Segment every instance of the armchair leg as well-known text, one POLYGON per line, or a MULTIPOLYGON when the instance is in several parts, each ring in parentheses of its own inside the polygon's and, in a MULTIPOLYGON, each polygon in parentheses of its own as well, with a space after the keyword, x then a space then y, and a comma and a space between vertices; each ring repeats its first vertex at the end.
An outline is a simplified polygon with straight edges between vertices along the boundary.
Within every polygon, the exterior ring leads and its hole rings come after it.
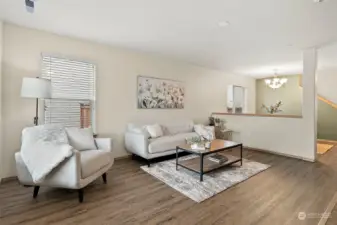
POLYGON ((104 183, 107 184, 107 177, 105 172, 102 176, 103 180, 104 183))
POLYGON ((34 186, 33 196, 34 200, 37 196, 39 191, 40 186, 34 186))
POLYGON ((78 189, 78 195, 80 204, 81 203, 83 202, 84 194, 83 189, 78 189))

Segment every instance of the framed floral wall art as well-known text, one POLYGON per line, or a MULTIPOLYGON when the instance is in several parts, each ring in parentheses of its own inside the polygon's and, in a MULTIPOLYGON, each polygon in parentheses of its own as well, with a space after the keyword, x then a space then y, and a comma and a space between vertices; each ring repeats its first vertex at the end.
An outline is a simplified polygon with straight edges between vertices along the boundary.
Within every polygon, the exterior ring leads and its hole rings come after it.
POLYGON ((185 90, 183 82, 157 78, 138 76, 137 83, 138 88, 137 92, 138 102, 138 108, 143 109, 183 109, 184 107, 185 90))

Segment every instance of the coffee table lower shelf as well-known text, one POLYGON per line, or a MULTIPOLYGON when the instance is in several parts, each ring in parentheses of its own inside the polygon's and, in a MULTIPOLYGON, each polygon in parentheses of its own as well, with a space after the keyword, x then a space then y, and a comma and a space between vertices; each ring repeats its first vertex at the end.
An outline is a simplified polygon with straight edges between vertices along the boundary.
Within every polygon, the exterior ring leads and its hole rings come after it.
POLYGON ((227 154, 221 154, 227 157, 228 159, 226 162, 220 163, 215 162, 208 159, 209 156, 201 156, 186 160, 180 161, 177 160, 176 165, 176 170, 178 170, 178 166, 180 166, 184 168, 197 173, 200 174, 200 181, 203 181, 203 175, 207 173, 211 172, 224 167, 230 166, 233 164, 240 162, 242 166, 242 158, 234 156, 227 154))

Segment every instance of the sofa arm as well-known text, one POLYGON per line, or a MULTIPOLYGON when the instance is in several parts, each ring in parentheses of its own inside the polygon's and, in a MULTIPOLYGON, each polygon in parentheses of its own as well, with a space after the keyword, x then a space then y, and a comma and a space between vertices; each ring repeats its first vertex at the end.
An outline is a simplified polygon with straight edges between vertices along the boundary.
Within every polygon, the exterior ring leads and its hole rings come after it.
POLYGON ((125 146, 128 152, 138 155, 144 158, 148 158, 148 138, 143 134, 130 132, 126 132, 125 135, 125 146))
POLYGON ((112 151, 112 142, 111 138, 95 138, 95 141, 96 145, 98 148, 99 149, 112 151))

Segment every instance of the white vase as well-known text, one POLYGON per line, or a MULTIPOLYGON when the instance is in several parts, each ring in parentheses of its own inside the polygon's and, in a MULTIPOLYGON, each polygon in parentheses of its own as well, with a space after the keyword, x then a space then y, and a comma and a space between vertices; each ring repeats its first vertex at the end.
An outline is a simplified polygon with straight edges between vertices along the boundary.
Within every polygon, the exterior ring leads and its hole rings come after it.
POLYGON ((205 142, 205 148, 210 148, 211 146, 211 142, 205 142))
POLYGON ((196 143, 192 144, 191 145, 192 150, 193 149, 197 149, 198 148, 198 144, 196 143))

